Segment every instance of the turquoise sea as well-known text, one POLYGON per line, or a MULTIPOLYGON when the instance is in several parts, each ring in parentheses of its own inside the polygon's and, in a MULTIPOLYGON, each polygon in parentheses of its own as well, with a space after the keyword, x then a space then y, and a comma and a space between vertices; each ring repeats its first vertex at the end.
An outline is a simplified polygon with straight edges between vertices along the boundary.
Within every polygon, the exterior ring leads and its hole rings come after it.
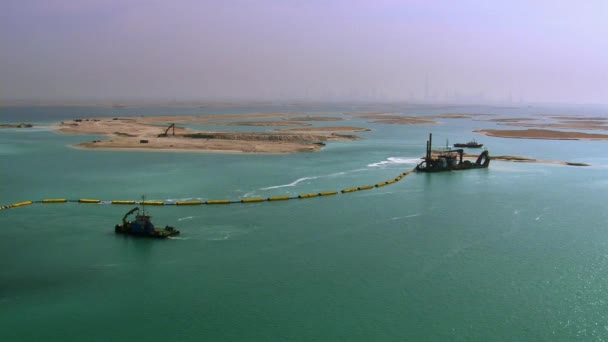
MULTIPOLYGON (((227 199, 278 196, 338 190, 386 181, 412 169, 423 154, 428 133, 432 131, 435 145, 477 139, 494 155, 519 155, 539 159, 589 163, 589 167, 492 161, 489 169, 435 174, 411 174, 394 184, 371 190, 319 198, 218 206, 165 206, 148 208, 156 225, 172 225, 181 230, 180 238, 164 240, 137 239, 115 235, 114 226, 131 206, 68 203, 62 204, 37 204, 0 211, 0 338, 5 341, 437 341, 608 341, 608 170, 607 141, 557 141, 493 138, 472 133, 473 129, 502 127, 482 119, 439 119, 440 125, 383 125, 348 116, 346 121, 331 124, 368 127, 372 131, 358 134, 363 140, 328 144, 321 152, 273 155, 93 151, 70 148, 75 143, 104 137, 59 135, 44 127, 0 130, 0 205, 47 198, 137 200, 144 194, 148 200, 227 199)), ((453 113, 494 114, 501 118, 558 114, 608 117, 608 108, 585 106, 552 107, 426 106, 316 105, 205 108, 189 107, 0 107, 1 123, 20 122, 50 123, 69 119, 102 116, 223 114, 286 111, 316 116, 375 110, 414 115, 453 113)))

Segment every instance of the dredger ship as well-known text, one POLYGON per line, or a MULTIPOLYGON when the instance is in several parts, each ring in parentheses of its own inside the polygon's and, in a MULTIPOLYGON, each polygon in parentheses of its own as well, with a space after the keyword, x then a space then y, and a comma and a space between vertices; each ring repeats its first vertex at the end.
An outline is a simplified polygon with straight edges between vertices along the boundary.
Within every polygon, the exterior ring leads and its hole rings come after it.
POLYGON ((146 213, 145 208, 142 203, 142 211, 140 215, 139 211, 139 207, 136 207, 127 212, 123 217, 122 221, 122 225, 117 224, 115 227, 115 232, 119 234, 133 235, 136 236, 158 238, 166 238, 180 234, 180 231, 171 226, 166 226, 163 228, 156 228, 151 221, 151 217, 146 213), (128 216, 136 212, 135 221, 127 221, 128 216))
POLYGON ((419 172, 439 172, 457 170, 462 170, 486 168, 490 165, 490 161, 489 151, 485 150, 479 155, 475 162, 472 162, 468 160, 463 160, 464 150, 462 149, 450 149, 448 148, 433 155, 432 148, 432 134, 429 134, 429 139, 426 143, 426 154, 422 162, 416 166, 415 170, 419 172))

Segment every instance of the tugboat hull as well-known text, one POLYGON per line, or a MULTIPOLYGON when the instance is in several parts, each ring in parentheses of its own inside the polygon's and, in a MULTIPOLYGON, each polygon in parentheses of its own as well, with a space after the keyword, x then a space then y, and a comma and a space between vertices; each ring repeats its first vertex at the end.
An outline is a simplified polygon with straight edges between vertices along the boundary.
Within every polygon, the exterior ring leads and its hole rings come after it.
POLYGON ((123 225, 115 225, 115 232, 118 234, 130 235, 135 236, 157 238, 166 238, 172 236, 179 235, 180 231, 175 229, 174 227, 167 226, 161 229, 154 228, 154 230, 149 232, 143 231, 134 231, 129 228, 131 227, 126 227, 123 225))
MULTIPOLYGON (((151 217, 145 212, 145 208, 143 209, 143 213, 139 214, 139 207, 135 207, 128 212, 123 216, 122 223, 115 226, 115 231, 117 234, 121 234, 145 237, 160 238, 165 238, 179 234, 180 232, 173 227, 167 226, 164 228, 156 228, 151 221, 151 217), (128 216, 138 211, 134 221, 127 221, 128 216)), ((143 198, 141 203, 144 203, 143 198)))

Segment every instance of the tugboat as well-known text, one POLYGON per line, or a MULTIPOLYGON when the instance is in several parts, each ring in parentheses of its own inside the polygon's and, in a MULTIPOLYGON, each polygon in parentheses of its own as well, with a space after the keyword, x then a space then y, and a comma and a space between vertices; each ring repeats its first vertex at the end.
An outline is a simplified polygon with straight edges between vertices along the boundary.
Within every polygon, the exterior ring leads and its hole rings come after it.
POLYGON ((452 146, 456 147, 473 148, 480 148, 484 145, 479 143, 477 143, 474 139, 466 143, 456 143, 452 146))
POLYGON ((123 217, 122 221, 122 225, 117 224, 115 227, 115 231, 117 234, 121 234, 157 238, 166 238, 180 234, 180 231, 171 226, 167 226, 164 228, 155 228, 150 219, 151 218, 146 212, 142 200, 142 214, 139 213, 139 207, 136 207, 127 212, 123 217), (126 217, 136 212, 137 213, 134 221, 128 221, 126 217))
POLYGON ((459 149, 451 150, 447 148, 434 156, 433 157, 431 148, 432 142, 432 133, 426 143, 426 155, 423 159, 423 161, 416 166, 415 170, 421 172, 437 172, 457 170, 463 170, 485 168, 489 167, 490 161, 489 151, 485 150, 480 154, 474 163, 468 160, 463 160, 463 149, 459 149))

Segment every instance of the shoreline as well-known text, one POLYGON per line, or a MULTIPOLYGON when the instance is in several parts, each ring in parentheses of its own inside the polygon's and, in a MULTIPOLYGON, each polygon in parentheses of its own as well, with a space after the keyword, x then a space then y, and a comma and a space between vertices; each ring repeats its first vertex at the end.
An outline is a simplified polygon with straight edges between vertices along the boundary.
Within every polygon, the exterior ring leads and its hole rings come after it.
MULTIPOLYGON (((254 113, 242 115, 214 116, 175 116, 92 118, 68 120, 52 125, 51 129, 58 134, 103 135, 107 139, 82 142, 72 146, 82 149, 135 151, 178 152, 230 153, 279 154, 301 152, 315 152, 321 150, 327 141, 351 141, 360 139, 357 135, 339 133, 369 131, 369 129, 356 127, 302 127, 312 125, 293 121, 278 121, 267 122, 261 121, 235 122, 216 122, 220 118, 226 120, 247 118, 268 118, 285 117, 283 113, 254 113), (276 129, 271 132, 204 131, 190 129, 182 126, 197 123, 216 125, 220 124, 252 126, 290 126, 301 125, 300 128, 284 129, 276 129)), ((312 117, 317 122, 319 117, 312 117)))
POLYGON ((540 129, 512 130, 484 129, 479 130, 474 130, 473 132, 488 136, 504 138, 523 139, 559 140, 608 140, 608 135, 604 134, 595 134, 579 132, 568 132, 540 129))

